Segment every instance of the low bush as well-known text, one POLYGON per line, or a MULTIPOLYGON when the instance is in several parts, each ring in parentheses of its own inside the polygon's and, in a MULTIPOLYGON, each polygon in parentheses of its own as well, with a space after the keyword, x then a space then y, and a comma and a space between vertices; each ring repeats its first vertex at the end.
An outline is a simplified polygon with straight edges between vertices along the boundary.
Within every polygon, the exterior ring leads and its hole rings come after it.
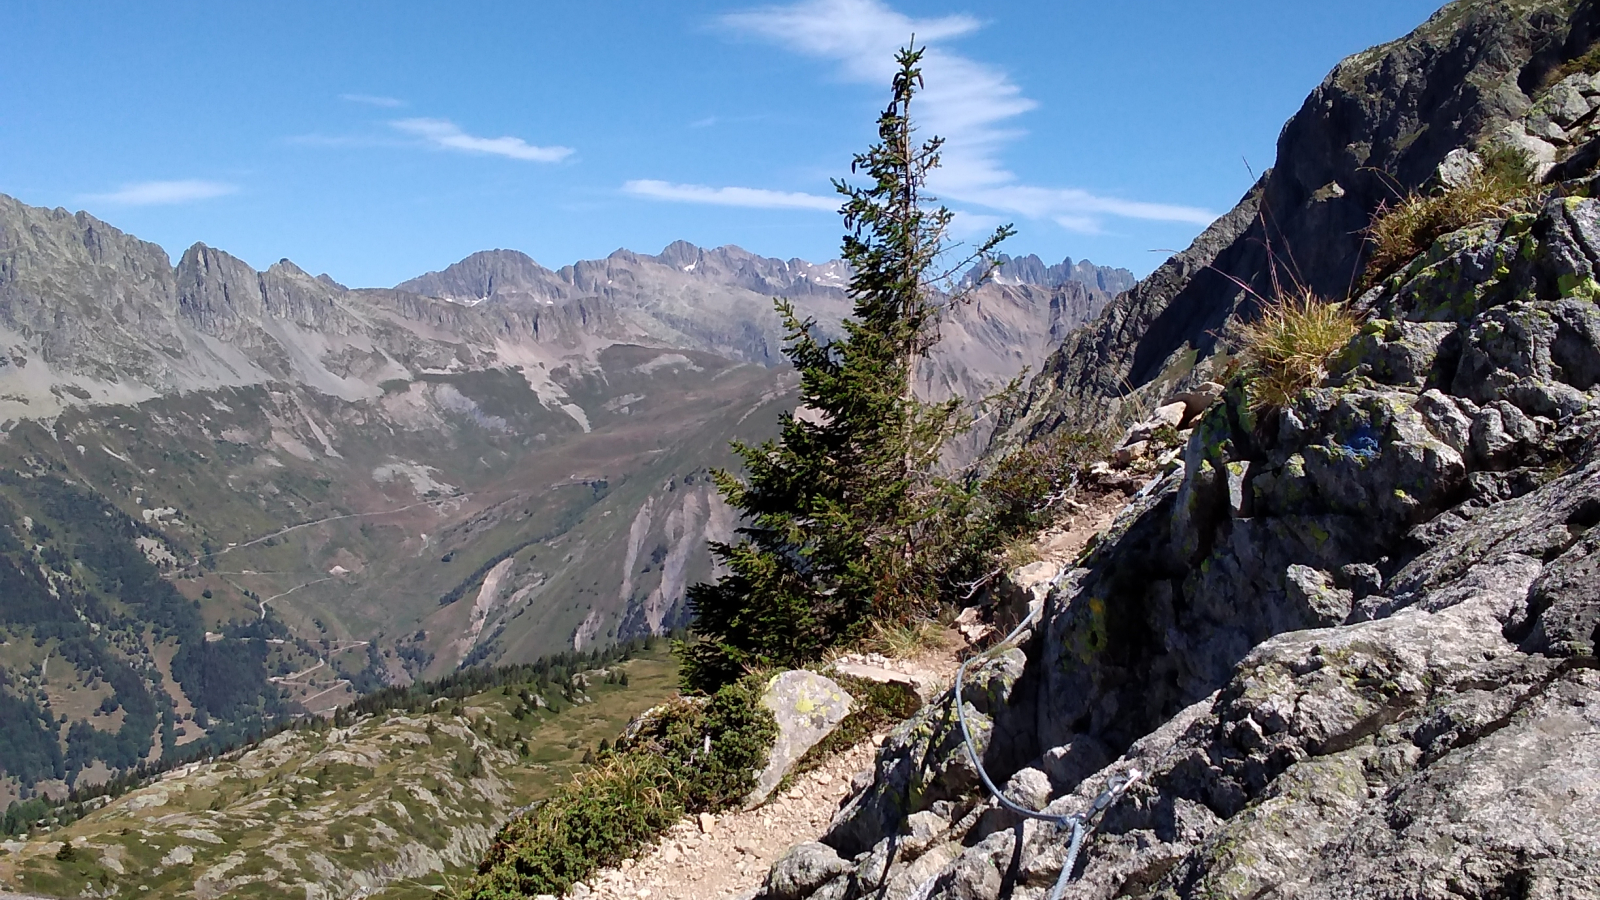
POLYGON ((1327 361, 1354 337, 1359 327, 1359 317, 1345 305, 1324 301, 1305 291, 1282 295, 1263 304, 1260 317, 1239 330, 1240 349, 1250 362, 1249 397, 1253 410, 1287 406, 1301 391, 1317 385, 1325 375, 1327 361))
POLYGON ((542 894, 560 895, 602 866, 615 866, 661 834, 685 813, 716 812, 740 803, 755 786, 754 775, 765 763, 778 727, 772 715, 759 701, 765 679, 753 676, 731 683, 706 700, 679 699, 647 716, 637 731, 619 740, 615 749, 602 750, 596 762, 532 812, 508 824, 496 838, 471 884, 461 893, 475 900, 509 900, 542 894))
POLYGON ((1429 193, 1416 193, 1379 207, 1365 235, 1373 248, 1364 275, 1364 285, 1371 286, 1401 268, 1407 262, 1428 249, 1441 236, 1482 221, 1504 217, 1524 210, 1539 193, 1531 162, 1519 149, 1495 146, 1478 151, 1484 165, 1461 186, 1443 187, 1429 193))
POLYGON ((667 828, 685 811, 668 761, 645 754, 611 754, 601 764, 582 772, 531 814, 508 825, 497 838, 467 895, 480 900, 507 900, 545 893, 561 894, 598 867, 617 864, 630 852, 667 828))
POLYGON ((1010 537, 1031 534, 1047 524, 1053 505, 1070 491, 1076 477, 1091 464, 1106 457, 1115 448, 1120 433, 1118 428, 1107 428, 1095 433, 1055 433, 1025 444, 1002 459, 980 485, 980 494, 989 505, 993 525, 1010 537))
POLYGON ((680 699, 648 722, 640 732, 618 741, 622 753, 644 754, 669 760, 681 780, 685 805, 689 812, 714 812, 740 803, 755 787, 755 773, 764 766, 777 731, 775 718, 759 701, 767 680, 760 676, 749 676, 720 689, 706 701, 680 699))

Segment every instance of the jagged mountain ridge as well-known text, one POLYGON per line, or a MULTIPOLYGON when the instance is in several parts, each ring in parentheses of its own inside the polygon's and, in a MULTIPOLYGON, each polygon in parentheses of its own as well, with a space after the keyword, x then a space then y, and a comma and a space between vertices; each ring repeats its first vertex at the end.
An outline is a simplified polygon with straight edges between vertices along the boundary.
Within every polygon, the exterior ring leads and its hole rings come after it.
MULTIPOLYGON (((619 297, 638 290, 650 280, 671 277, 666 271, 643 275, 639 270, 654 267, 771 296, 796 297, 821 294, 841 298, 851 272, 841 259, 818 264, 799 259, 784 260, 758 256, 733 245, 707 249, 677 240, 653 256, 620 249, 604 259, 582 261, 552 271, 519 251, 499 249, 477 252, 439 271, 427 273, 396 285, 397 289, 473 305, 493 299, 515 303, 554 304, 589 295, 619 297)), ((999 254, 993 280, 1001 284, 1054 288, 1071 281, 1113 296, 1135 285, 1137 278, 1127 269, 1097 266, 1087 260, 1047 265, 1036 255, 1017 257, 999 254)), ((972 284, 976 270, 963 277, 963 284, 972 284)))
MULTIPOLYGON (((494 250, 475 253, 450 266, 401 283, 397 288, 472 306, 501 304, 515 310, 550 308, 592 297, 601 298, 660 341, 700 341, 706 350, 772 365, 781 361, 782 330, 771 312, 771 297, 794 301, 802 314, 816 318, 826 332, 848 314, 848 265, 839 260, 822 263, 761 257, 733 245, 707 249, 678 240, 653 256, 620 249, 604 259, 583 261, 552 271, 519 251, 494 250)), ((1137 283, 1131 271, 1070 259, 1048 267, 1035 254, 1017 258, 1001 255, 992 278, 946 316, 932 360, 919 370, 919 388, 924 396, 980 398, 993 393, 1018 373, 1036 367, 1072 329, 1093 317, 1113 296, 1137 283)), ((972 461, 987 439, 993 419, 987 419, 950 449, 952 466, 972 461)), ((961 279, 963 287, 973 287, 977 267, 961 279)))
MULTIPOLYGON (((1131 271, 1121 268, 1097 266, 1087 260, 1075 262, 1069 257, 1059 264, 1047 264, 1035 254, 1013 257, 1003 253, 998 255, 992 277, 995 282, 1002 284, 1028 284, 1049 287, 1056 287, 1069 282, 1078 282, 1114 296, 1132 288, 1138 280, 1131 271)), ((963 284, 972 285, 981 271, 977 266, 963 277, 963 284)))
POLYGON ((519 251, 499 249, 474 253, 442 270, 422 275, 396 285, 397 289, 472 304, 493 300, 517 304, 564 303, 581 296, 602 296, 639 302, 642 290, 670 279, 709 282, 772 296, 828 295, 837 300, 848 280, 848 269, 838 260, 818 265, 798 259, 785 260, 761 257, 732 245, 707 250, 683 241, 675 241, 655 256, 621 249, 602 259, 580 261, 553 271, 519 251))
MULTIPOLYGON (((654 256, 620 250, 608 257, 548 270, 518 251, 488 250, 390 289, 347 289, 326 275, 313 277, 285 259, 258 273, 227 252, 196 243, 172 265, 161 247, 126 234, 88 214, 33 208, 0 195, 0 357, 0 419, 45 415, 75 402, 135 402, 171 392, 289 380, 347 399, 372 398, 383 381, 450 366, 510 365, 555 367, 564 355, 585 356, 618 341, 704 350, 735 359, 773 364, 780 359, 781 330, 771 311, 771 297, 786 297, 827 327, 848 313, 845 264, 762 258, 733 246, 706 250, 678 241, 654 256), (470 358, 452 363, 439 338, 464 338, 470 358)), ((1028 257, 1008 263, 982 303, 959 308, 951 318, 960 334, 980 335, 994 312, 1010 302, 1006 330, 1021 317, 1037 317, 1047 333, 1077 324, 1072 317, 1095 310, 1132 276, 1083 262, 1047 267, 1028 257)), ((1001 383, 1015 372, 964 365, 984 384, 1001 383)), ((963 347, 949 342, 939 352, 959 358, 963 347)))
MULTIPOLYGON (((376 398, 381 382, 422 372, 519 364, 532 383, 570 354, 591 354, 599 347, 631 336, 601 306, 583 302, 552 310, 502 310, 481 313, 393 290, 345 290, 329 279, 313 278, 285 259, 260 273, 228 253, 197 243, 172 265, 162 248, 124 233, 87 214, 34 208, 0 195, 0 346, 7 364, 0 366, 0 420, 47 416, 73 404, 130 403, 175 393, 282 381, 301 384, 347 400, 376 398)), ((560 392, 540 383, 552 403, 560 392)))
MULTIPOLYGON (((662 340, 700 340, 709 351, 770 364, 779 363, 783 335, 771 310, 771 297, 793 300, 801 312, 831 329, 849 312, 847 264, 839 260, 822 263, 761 257, 733 245, 707 249, 678 240, 653 256, 620 249, 604 259, 583 261, 551 271, 519 251, 494 250, 475 253, 450 266, 401 283, 396 288, 472 306, 497 303, 519 310, 563 305, 585 297, 603 298, 649 333, 662 340)), ((1055 347, 1061 335, 1136 281, 1131 272, 1070 260, 1047 267, 1035 256, 1003 259, 992 283, 980 288, 977 304, 959 308, 949 317, 951 337, 935 351, 942 361, 933 367, 943 374, 924 385, 960 380, 959 394, 979 396, 1021 369, 1013 363, 1018 354, 1004 354, 1004 362, 987 350, 982 361, 971 357, 966 337, 986 346, 1017 345, 1013 338, 1043 330, 1055 347)), ((1035 347, 1023 346, 1020 358, 1036 360, 1035 347)))

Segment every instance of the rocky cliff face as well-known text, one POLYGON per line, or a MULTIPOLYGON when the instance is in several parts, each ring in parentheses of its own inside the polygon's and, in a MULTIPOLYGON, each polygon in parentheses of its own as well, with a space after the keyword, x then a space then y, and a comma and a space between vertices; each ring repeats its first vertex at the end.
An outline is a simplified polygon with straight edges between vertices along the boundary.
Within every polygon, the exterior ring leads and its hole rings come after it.
POLYGON ((197 243, 173 267, 160 247, 126 234, 86 214, 32 208, 0 195, 0 341, 9 364, 0 368, 0 420, 50 416, 67 406, 136 402, 174 393, 277 382, 299 384, 348 400, 376 398, 381 383, 435 369, 521 365, 525 371, 560 366, 567 356, 589 357, 601 347, 636 336, 609 310, 589 303, 551 309, 472 311, 436 300, 384 291, 348 291, 330 280, 314 278, 285 260, 260 273, 225 252, 197 243))
POLYGON ((1449 151, 1492 138, 1521 146, 1547 165, 1570 149, 1561 127, 1566 106, 1554 105, 1540 89, 1561 62, 1581 56, 1600 33, 1600 11, 1578 0, 1484 0, 1448 4, 1409 36, 1351 57, 1339 64, 1286 124, 1279 138, 1276 163, 1230 212, 1059 348, 1031 384, 1025 403, 1008 417, 998 439, 1002 447, 1058 428, 1087 429, 1117 412, 1130 389, 1144 403, 1176 385, 1207 378, 1217 361, 1218 339, 1230 323, 1253 315, 1256 301, 1241 285, 1270 296, 1273 271, 1283 283, 1300 283, 1326 298, 1343 299, 1357 289, 1365 252, 1363 232, 1378 206, 1426 183, 1449 151))
MULTIPOLYGON (((1015 648, 976 668, 962 696, 947 695, 897 730, 822 841, 775 865, 764 897, 1041 898, 1050 895, 1066 858, 1066 832, 1003 810, 980 786, 953 719, 963 703, 984 765, 1015 801, 1056 815, 1089 814, 1092 827, 1065 897, 1464 898, 1600 897, 1600 846, 1587 819, 1600 802, 1600 542, 1600 205, 1583 179, 1564 181, 1538 212, 1485 222, 1450 235, 1357 301, 1367 323, 1336 359, 1329 379, 1282 410, 1253 410, 1236 380, 1090 553, 1056 575, 1036 573, 1001 599, 1040 616, 1015 648), (1092 804, 1114 778, 1135 776, 1133 787, 1098 815, 1092 804)), ((1066 345, 1085 353, 1133 352, 1124 371, 1160 371, 1181 328, 1237 314, 1238 293, 1214 287, 1211 264, 1251 278, 1248 235, 1265 220, 1308 239, 1327 227, 1326 246, 1300 255, 1301 270, 1327 280, 1358 253, 1340 205, 1283 216, 1284 184, 1307 186, 1341 164, 1302 143, 1314 122, 1344 121, 1343 146, 1366 145, 1418 184, 1429 177, 1406 160, 1444 157, 1436 136, 1521 129, 1548 106, 1546 72, 1589 48, 1591 5, 1466 2, 1449 5, 1414 35, 1341 64, 1286 131, 1279 165, 1236 211, 1066 345), (1386 123, 1413 122, 1405 148, 1386 123)), ((1054 414, 1032 410, 1034 428, 1093 414, 1110 397, 1086 380, 1052 383, 1054 414)), ((1583 123, 1569 116, 1563 142, 1575 156, 1583 123)), ((1546 166, 1553 179, 1588 173, 1546 166)))

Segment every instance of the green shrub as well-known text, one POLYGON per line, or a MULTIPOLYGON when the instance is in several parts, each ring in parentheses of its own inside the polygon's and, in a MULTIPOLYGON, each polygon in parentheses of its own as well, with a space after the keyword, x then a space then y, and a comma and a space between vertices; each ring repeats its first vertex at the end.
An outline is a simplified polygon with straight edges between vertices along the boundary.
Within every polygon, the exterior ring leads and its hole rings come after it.
POLYGON ((618 744, 622 752, 646 754, 668 759, 680 777, 686 807, 692 812, 713 811, 737 804, 755 788, 754 772, 763 767, 776 734, 776 723, 771 713, 759 702, 766 680, 758 676, 749 676, 719 689, 708 701, 681 699, 671 704, 638 733, 618 744), (710 740, 710 752, 705 751, 707 736, 710 740))
POLYGON ((547 893, 559 895, 600 867, 616 865, 663 832, 685 813, 715 812, 740 803, 754 787, 754 773, 764 765, 778 728, 772 714, 758 702, 766 681, 753 675, 725 687, 706 700, 677 699, 647 716, 638 732, 618 740, 616 748, 598 753, 596 765, 581 773, 531 813, 506 825, 494 842, 465 894, 477 900, 508 900, 547 893))
POLYGON ((510 900, 545 893, 564 894, 569 887, 599 867, 615 865, 636 848, 667 828, 684 812, 672 772, 664 760, 644 754, 614 754, 595 767, 582 772, 534 812, 507 825, 497 837, 466 895, 477 900, 510 900))
POLYGON ((1460 186, 1439 189, 1430 193, 1413 193, 1392 204, 1385 203, 1376 211, 1365 235, 1373 248, 1364 275, 1364 284, 1371 287, 1429 248, 1440 237, 1470 225, 1522 211, 1540 192, 1534 181, 1534 169, 1526 154, 1515 148, 1495 145, 1478 151, 1483 163, 1482 169, 1460 186))

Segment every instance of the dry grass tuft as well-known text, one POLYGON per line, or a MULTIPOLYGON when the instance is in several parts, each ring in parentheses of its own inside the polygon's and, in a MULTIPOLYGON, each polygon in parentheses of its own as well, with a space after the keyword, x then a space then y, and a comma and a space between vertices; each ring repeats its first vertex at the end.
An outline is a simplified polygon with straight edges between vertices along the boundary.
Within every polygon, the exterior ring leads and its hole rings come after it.
POLYGON ((1012 571, 1044 559, 1036 535, 1030 533, 1013 538, 1002 547, 999 556, 999 564, 1006 571, 1012 571))
POLYGON ((1514 148, 1495 147, 1479 151, 1484 167, 1465 184, 1425 194, 1412 194, 1392 204, 1384 203, 1376 212, 1365 234, 1373 249, 1362 281, 1369 287, 1398 270, 1413 258, 1429 249, 1439 237, 1474 224, 1524 211, 1540 190, 1533 178, 1534 170, 1526 155, 1514 148))
POLYGON ((872 628, 872 633, 863 643, 863 649, 869 652, 875 652, 892 659, 904 659, 916 656, 923 652, 944 647, 947 641, 947 631, 938 621, 918 618, 903 622, 893 623, 874 622, 872 628))
POLYGON ((1571 75, 1581 73, 1592 74, 1600 72, 1600 42, 1590 46, 1585 53, 1575 58, 1568 60, 1550 71, 1543 79, 1535 96, 1571 75))
POLYGON ((1260 318, 1240 328, 1240 348, 1251 362, 1254 372, 1249 384, 1249 395, 1253 409, 1285 407, 1302 391, 1315 386, 1325 377, 1327 361, 1354 337, 1359 327, 1359 318, 1347 305, 1328 302, 1303 291, 1293 294, 1283 295, 1264 304, 1260 318))

